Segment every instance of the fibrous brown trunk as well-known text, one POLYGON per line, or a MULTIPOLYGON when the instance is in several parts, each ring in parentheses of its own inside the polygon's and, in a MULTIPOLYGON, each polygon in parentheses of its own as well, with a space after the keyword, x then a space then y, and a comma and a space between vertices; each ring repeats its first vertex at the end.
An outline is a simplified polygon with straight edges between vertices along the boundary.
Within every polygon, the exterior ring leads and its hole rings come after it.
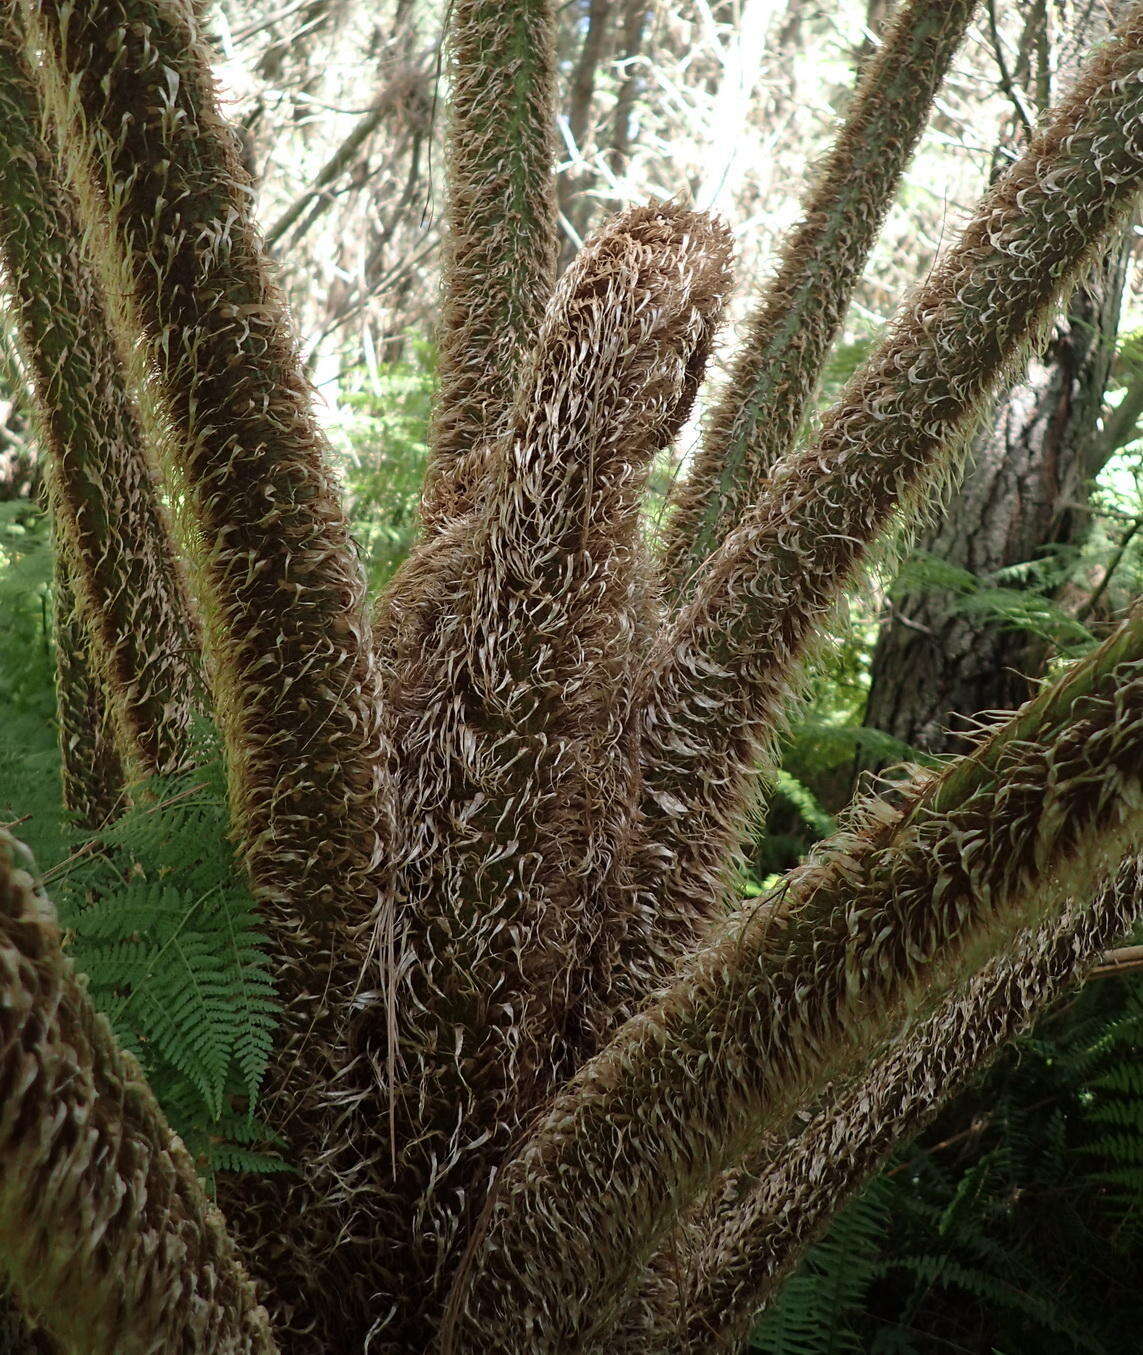
POLYGON ((18 844, 0 831, 0 1087, 0 1255, 19 1301, 43 1319, 69 1352, 100 1355, 275 1355, 268 1322, 216 1208, 207 1200, 187 1150, 167 1125, 135 1059, 118 1048, 106 1019, 93 1009, 83 984, 60 949, 60 933, 51 903, 36 889, 18 844))
POLYGON ((0 105, 5 125, 0 157, 5 193, 0 208, 0 259, 11 282, 19 342, 30 377, 59 552, 68 555, 66 587, 75 594, 87 632, 91 677, 102 685, 124 764, 137 775, 185 769, 192 756, 190 730, 202 698, 197 627, 162 501, 154 463, 113 334, 108 310, 81 237, 74 200, 61 179, 56 155, 41 135, 41 111, 29 67, 18 48, 16 0, 1 0, 0 13, 0 105))

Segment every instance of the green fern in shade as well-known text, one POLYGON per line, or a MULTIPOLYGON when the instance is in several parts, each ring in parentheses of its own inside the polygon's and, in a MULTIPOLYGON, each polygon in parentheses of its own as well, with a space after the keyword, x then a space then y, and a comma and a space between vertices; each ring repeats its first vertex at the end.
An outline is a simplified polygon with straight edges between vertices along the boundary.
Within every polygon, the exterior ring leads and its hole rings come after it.
POLYGON ((272 1044, 276 1012, 270 968, 253 903, 224 847, 227 829, 225 793, 217 761, 184 776, 152 783, 150 793, 96 839, 82 841, 69 860, 45 876, 56 895, 77 968, 88 975, 92 1000, 108 1015, 120 1043, 139 1057, 175 1126, 190 1140, 214 1136, 236 1106, 252 1106, 272 1044), (197 1103, 178 1089, 183 1082, 197 1093, 197 1103))
POLYGON ((863 1350, 859 1338, 850 1325, 854 1314, 863 1308, 868 1289, 879 1271, 894 1191, 891 1182, 878 1177, 838 1215, 826 1236, 810 1249, 797 1273, 790 1279, 766 1311, 752 1337, 749 1348, 770 1355, 832 1355, 863 1350))
POLYGON ((0 617, 4 618, 0 654, 0 825, 10 825, 41 862, 57 861, 66 853, 66 827, 63 816, 59 769, 59 752, 54 728, 53 659, 51 648, 50 582, 52 562, 46 518, 34 505, 26 501, 0 502, 0 617))
POLYGON ((87 975, 91 999, 110 1019, 119 1041, 141 1059, 165 1112, 191 1149, 202 1173, 212 1182, 216 1170, 281 1169, 280 1158, 263 1150, 272 1137, 251 1113, 273 1037, 276 1013, 270 967, 253 902, 227 847, 228 824, 226 791, 211 729, 195 735, 202 766, 178 778, 157 779, 137 789, 134 807, 95 836, 68 824, 61 798, 59 751, 54 727, 51 558, 46 518, 33 504, 0 503, 0 612, 5 622, 0 658, 0 825, 15 820, 54 896, 76 968, 87 975))
POLYGON ((1080 1163, 1089 1173, 1101 1205, 1114 1226, 1114 1239, 1122 1251, 1138 1253, 1143 1240, 1143 984, 1137 978, 1124 984, 1125 994, 1122 1009, 1079 1047, 1071 1062, 1086 1079, 1081 1095, 1085 1133, 1078 1148, 1080 1163))

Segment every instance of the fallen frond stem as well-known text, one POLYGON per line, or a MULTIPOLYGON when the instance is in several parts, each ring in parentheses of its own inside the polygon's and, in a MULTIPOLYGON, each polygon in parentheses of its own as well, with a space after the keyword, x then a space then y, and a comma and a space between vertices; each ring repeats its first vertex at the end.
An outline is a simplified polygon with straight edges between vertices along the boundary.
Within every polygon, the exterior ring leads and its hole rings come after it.
POLYGON ((422 505, 425 531, 435 530, 474 506, 487 465, 488 441, 502 431, 520 378, 522 363, 539 328, 554 283, 557 241, 553 182, 555 61, 552 0, 457 0, 450 9, 448 27, 451 93, 447 146, 449 192, 442 252, 442 291, 439 333, 439 382, 422 505))
POLYGON ((609 1344, 616 1352, 654 1350, 665 1355, 699 1355, 739 1347, 762 1308, 829 1220, 900 1143, 919 1132, 931 1115, 994 1055, 1077 982, 1101 972, 1089 967, 1102 948, 1127 932, 1143 907, 1143 871, 1139 857, 1131 856, 1102 888, 1092 884, 1090 905, 1085 898, 1070 902, 1058 917, 1016 938, 1014 946, 944 994, 928 992, 908 1027, 858 1077, 841 1077, 829 1087, 808 1125, 790 1137, 776 1136, 749 1158, 745 1173, 731 1173, 708 1208, 699 1210, 686 1231, 696 1242, 695 1253, 681 1264, 673 1248, 657 1260, 648 1306, 632 1305, 642 1322, 609 1344), (683 1283, 671 1283, 681 1269, 683 1283))
POLYGON ((931 104, 965 32, 978 0, 912 0, 900 8, 874 59, 869 62, 831 153, 817 174, 802 221, 787 240, 777 272, 753 314, 719 401, 711 413, 695 463, 678 491, 664 530, 662 551, 665 590, 678 601, 687 591, 697 570, 763 494, 774 464, 791 450, 809 409, 822 369, 878 231, 925 124, 931 104))
POLYGON ((1091 970, 1089 977, 1093 978, 1112 977, 1136 971, 1143 966, 1143 946, 1134 945, 1119 948, 1109 951, 1102 956, 1099 963, 1091 970))
POLYGON ((677 980, 628 1023, 556 1100, 500 1178, 486 1224, 453 1291, 449 1336, 474 1355, 509 1350, 583 1352, 617 1320, 623 1298, 676 1219, 769 1134, 787 1134, 796 1109, 818 1102, 831 1081, 867 1068, 883 1045, 926 1008, 927 993, 942 991, 1016 945, 1027 927, 1051 924, 1143 841, 1143 617, 1138 614, 1110 641, 1029 706, 1039 721, 1029 729, 1027 709, 992 735, 974 756, 931 778, 919 777, 905 792, 906 808, 867 802, 849 829, 823 844, 770 897, 727 918, 704 948, 682 965, 677 980), (604 1193, 587 1186, 606 1179, 604 1193))
POLYGON ((62 955, 52 907, 19 864, 18 843, 0 833, 0 1139, 0 1253, 17 1298, 69 1349, 96 1355, 272 1355, 276 1349, 267 1320, 215 1206, 208 1201, 183 1144, 167 1125, 135 1059, 118 1048, 105 1018, 95 1012, 70 962, 62 955))
POLYGON ((1143 180, 1143 4, 1133 3, 1115 35, 1099 48, 1076 88, 1021 158, 994 186, 958 243, 904 309, 881 345, 849 383, 813 445, 784 463, 768 496, 706 565, 695 596, 652 653, 645 695, 643 841, 635 850, 627 918, 631 972, 669 972, 674 958, 690 949, 726 897, 727 879, 760 774, 769 762, 791 688, 807 649, 897 513, 917 508, 949 474, 985 400, 1050 319, 1059 295, 1131 209, 1143 180))
MULTIPOLYGON (((0 0, 0 175, 5 189, 0 207, 0 253, 11 290, 20 346, 31 374, 35 408, 47 456, 47 480, 56 533, 56 550, 69 556, 68 576, 79 610, 65 606, 60 621, 74 642, 85 629, 92 637, 91 677, 102 682, 113 719, 120 756, 136 775, 171 774, 190 765, 190 725, 203 704, 199 634, 158 491, 154 464, 112 335, 107 309, 85 254, 73 201, 59 178, 56 158, 43 140, 37 93, 16 41, 16 0, 0 0)), ((67 693, 67 680, 79 677, 73 664, 59 676, 62 709, 77 718, 84 697, 67 693)), ((92 795, 108 809, 123 783, 92 795)), ((111 775, 111 766, 102 756, 95 765, 111 775)), ((77 646, 72 642, 61 653, 74 659, 77 646)), ((64 764, 82 773, 71 757, 64 764)), ((73 721, 67 737, 80 733, 73 721)))
POLYGON ((409 834, 397 878, 401 1079, 397 1131, 401 1150, 392 1213, 371 1225, 384 1259, 344 1265, 401 1264, 404 1278, 388 1284, 401 1301, 383 1336, 401 1351, 428 1348, 444 1275, 451 1272, 483 1186, 527 1118, 581 1059, 586 995, 611 957, 595 953, 606 882, 628 834, 637 778, 630 703, 641 613, 639 512, 653 456, 674 436, 690 409, 730 283, 727 231, 701 214, 663 205, 631 209, 614 219, 576 258, 556 290, 527 367, 508 428, 493 450, 481 508, 421 542, 392 587, 412 600, 381 615, 392 622, 393 670, 386 694, 395 747, 400 742, 399 815, 409 834), (428 1300, 409 1282, 413 1257, 438 1292, 428 1300))

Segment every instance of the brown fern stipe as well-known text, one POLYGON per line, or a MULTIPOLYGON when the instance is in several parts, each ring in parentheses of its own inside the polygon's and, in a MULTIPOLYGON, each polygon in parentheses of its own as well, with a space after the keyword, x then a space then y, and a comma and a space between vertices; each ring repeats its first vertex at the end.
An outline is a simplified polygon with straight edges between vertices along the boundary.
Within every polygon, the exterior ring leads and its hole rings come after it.
MULTIPOLYGON (((188 7, 163 0, 31 0, 23 6, 31 41, 43 50, 42 78, 105 270, 126 302, 124 321, 143 337, 157 402, 170 430, 166 451, 184 492, 194 537, 202 545, 197 569, 213 692, 224 744, 235 835, 269 928, 286 1018, 267 1076, 263 1113, 285 1133, 298 1173, 223 1181, 224 1200, 283 1332, 313 1330, 313 1255, 330 1252, 344 1224, 311 1180, 321 1163, 320 1095, 333 1078, 334 1058, 360 985, 364 954, 349 932, 367 924, 387 888, 387 856, 391 835, 377 684, 364 605, 364 583, 280 296, 268 276, 251 218, 249 185, 210 85, 207 48, 188 7)), ((357 1290, 372 1293, 370 1276, 360 1275, 357 1290)))
POLYGON ((963 37, 978 0, 912 0, 900 8, 874 59, 868 65, 829 158, 818 172, 802 221, 786 242, 778 269, 751 318, 741 348, 709 420, 694 464, 675 498, 664 530, 662 552, 666 592, 678 600, 700 567, 763 494, 774 464, 791 450, 872 245, 920 135, 934 96, 963 37))
MULTIPOLYGON (((481 509, 425 541, 393 585, 413 599, 398 617, 388 698, 394 743, 402 747, 398 814, 408 833, 399 868, 398 993, 402 1063, 396 1139, 401 1145, 397 1194, 378 1233, 395 1255, 383 1264, 404 1267, 404 1305, 426 1304, 407 1279, 412 1255, 437 1289, 452 1268, 485 1182, 532 1109, 573 1069, 579 1057, 587 989, 604 956, 594 957, 608 874, 624 847, 636 788, 630 697, 639 609, 639 507, 651 458, 679 429, 693 400, 729 283, 727 233, 703 216, 664 205, 624 212, 581 252, 554 294, 506 431, 493 449, 481 509)), ((402 1328, 400 1315, 379 1332, 399 1350, 420 1349, 432 1329, 402 1328)), ((418 1315, 422 1324, 439 1313, 439 1300, 418 1315)))
POLYGON ((649 665, 642 750, 645 786, 641 809, 646 838, 635 854, 630 963, 632 974, 668 972, 674 956, 689 949, 725 896, 727 874, 752 803, 758 772, 769 761, 792 683, 810 642, 898 510, 914 508, 955 465, 957 448, 995 384, 1034 340, 1065 286, 1091 260, 1137 199, 1143 172, 1143 8, 1133 4, 1126 21, 1097 53, 1089 69, 1025 154, 992 189, 958 243, 900 314, 887 337, 853 378, 813 444, 787 463, 764 501, 712 558, 698 583, 694 599, 664 633, 649 665))
POLYGON ((105 1018, 95 1012, 60 948, 52 905, 35 890, 12 837, 0 832, 0 1253, 20 1303, 38 1315, 69 1351, 108 1355, 269 1355, 277 1348, 217 1210, 206 1198, 182 1143, 167 1126, 135 1058, 118 1050, 105 1018))
POLYGON ((430 437, 430 453, 422 504, 424 527, 429 533, 474 507, 487 466, 488 443, 500 431, 512 405, 522 363, 538 329, 554 282, 557 244, 553 180, 555 62, 552 0, 458 0, 450 7, 447 33, 452 91, 447 145, 449 196, 442 263, 442 313, 439 336, 439 390, 430 437))
MULTIPOLYGON (((1143 830, 1143 612, 956 764, 912 776, 890 802, 869 801, 773 893, 733 908, 726 878, 796 668, 878 537, 950 473, 958 439, 1143 184, 1143 0, 895 326, 810 448, 794 456, 697 575, 687 605, 666 623, 639 522, 651 464, 689 414, 729 283, 727 231, 704 216, 661 203, 624 212, 589 242, 558 285, 551 285, 552 9, 547 0, 457 0, 451 28, 454 100, 442 363, 423 536, 368 625, 363 581, 304 375, 250 218, 251 193, 210 86, 201 0, 17 0, 26 65, 57 128, 83 238, 108 297, 117 343, 145 377, 143 414, 190 530, 239 848, 255 885, 286 1011, 263 1106, 293 1171, 220 1183, 224 1208, 270 1315, 269 1325, 191 1168, 60 957, 43 901, 0 848, 0 1249, 31 1312, 56 1313, 65 1341, 103 1353, 270 1351, 267 1324, 291 1355, 687 1355, 734 1335, 813 1230, 933 1100, 933 1060, 947 1086, 1051 997, 1128 916, 1143 830), (672 1274, 662 1265, 680 1223, 687 1243, 672 1274)), ((879 134, 903 144, 830 191, 849 273, 920 115, 884 60, 879 134)), ((914 94, 926 95, 966 8, 909 0, 892 41, 928 67, 914 94)), ((804 354, 769 346, 808 388, 848 280, 840 276, 804 354)), ((735 415, 724 436, 755 438, 735 415)), ((759 358, 743 386, 765 386, 759 358)))
POLYGON ((92 637, 92 672, 106 693, 121 756, 136 774, 170 773, 190 765, 190 725, 202 702, 198 632, 160 498, 152 461, 109 326, 106 306, 85 254, 73 203, 58 177, 56 160, 41 136, 37 93, 15 40, 16 0, 0 0, 0 178, 5 186, 0 211, 0 252, 11 291, 21 347, 32 379, 39 425, 47 456, 47 478, 59 549, 71 557, 70 578, 92 637))
POLYGON ((955 764, 945 778, 919 780, 906 811, 867 805, 856 828, 821 847, 766 900, 752 902, 724 923, 712 941, 682 968, 678 981, 629 1022, 561 1094, 504 1173, 469 1275, 460 1275, 453 1298, 453 1349, 489 1355, 507 1349, 586 1353, 618 1317, 625 1295, 677 1216, 768 1133, 784 1132, 793 1112, 818 1098, 830 1080, 865 1065, 930 991, 978 968, 1030 925, 1057 917, 1143 843, 1143 614, 993 736, 969 764, 955 764))
POLYGON ((1012 947, 941 997, 931 994, 865 1074, 836 1080, 801 1132, 773 1137, 748 1159, 748 1170, 734 1173, 682 1229, 691 1251, 680 1259, 679 1238, 652 1263, 609 1346, 616 1355, 640 1355, 649 1349, 667 1355, 705 1355, 744 1343, 759 1312, 800 1258, 820 1228, 884 1161, 894 1147, 916 1134, 942 1102, 1087 973, 1103 950, 1129 931, 1143 907, 1143 861, 1130 856, 1091 900, 1073 900, 1058 917, 1016 938, 1012 947))

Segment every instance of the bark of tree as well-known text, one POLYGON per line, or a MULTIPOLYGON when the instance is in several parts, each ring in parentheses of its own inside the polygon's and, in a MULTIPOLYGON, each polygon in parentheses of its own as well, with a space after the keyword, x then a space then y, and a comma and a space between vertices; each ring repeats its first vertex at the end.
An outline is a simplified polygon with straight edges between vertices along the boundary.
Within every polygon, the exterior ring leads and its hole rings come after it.
MULTIPOLYGON (((919 549, 989 582, 1003 569, 1043 559, 1049 551, 1079 547, 1088 533, 1090 518, 1086 505, 1091 477, 1099 468, 1101 443, 1097 427, 1117 330, 1125 260, 1123 248, 1117 248, 1098 270, 1094 281, 1077 292, 1048 346, 1006 394, 974 446, 972 469, 939 525, 922 538, 919 549)), ((865 723, 926 752, 964 751, 973 714, 1017 707, 1039 677, 1050 648, 1050 640, 967 610, 955 594, 935 588, 896 597, 874 651, 865 723)))
POLYGON ((650 0, 627 0, 623 23, 623 33, 620 53, 623 75, 613 115, 608 152, 608 163, 613 174, 620 175, 624 172, 631 147, 632 122, 636 103, 643 84, 638 65, 651 15, 650 0))
MULTIPOLYGON (((597 72, 603 58, 612 12, 612 0, 589 0, 584 34, 572 75, 567 116, 568 139, 581 157, 590 125, 597 72)), ((586 196, 595 176, 583 166, 573 166, 557 180, 557 207, 566 225, 559 258, 559 269, 565 269, 578 248, 577 241, 582 240, 592 213, 592 204, 586 196)))

